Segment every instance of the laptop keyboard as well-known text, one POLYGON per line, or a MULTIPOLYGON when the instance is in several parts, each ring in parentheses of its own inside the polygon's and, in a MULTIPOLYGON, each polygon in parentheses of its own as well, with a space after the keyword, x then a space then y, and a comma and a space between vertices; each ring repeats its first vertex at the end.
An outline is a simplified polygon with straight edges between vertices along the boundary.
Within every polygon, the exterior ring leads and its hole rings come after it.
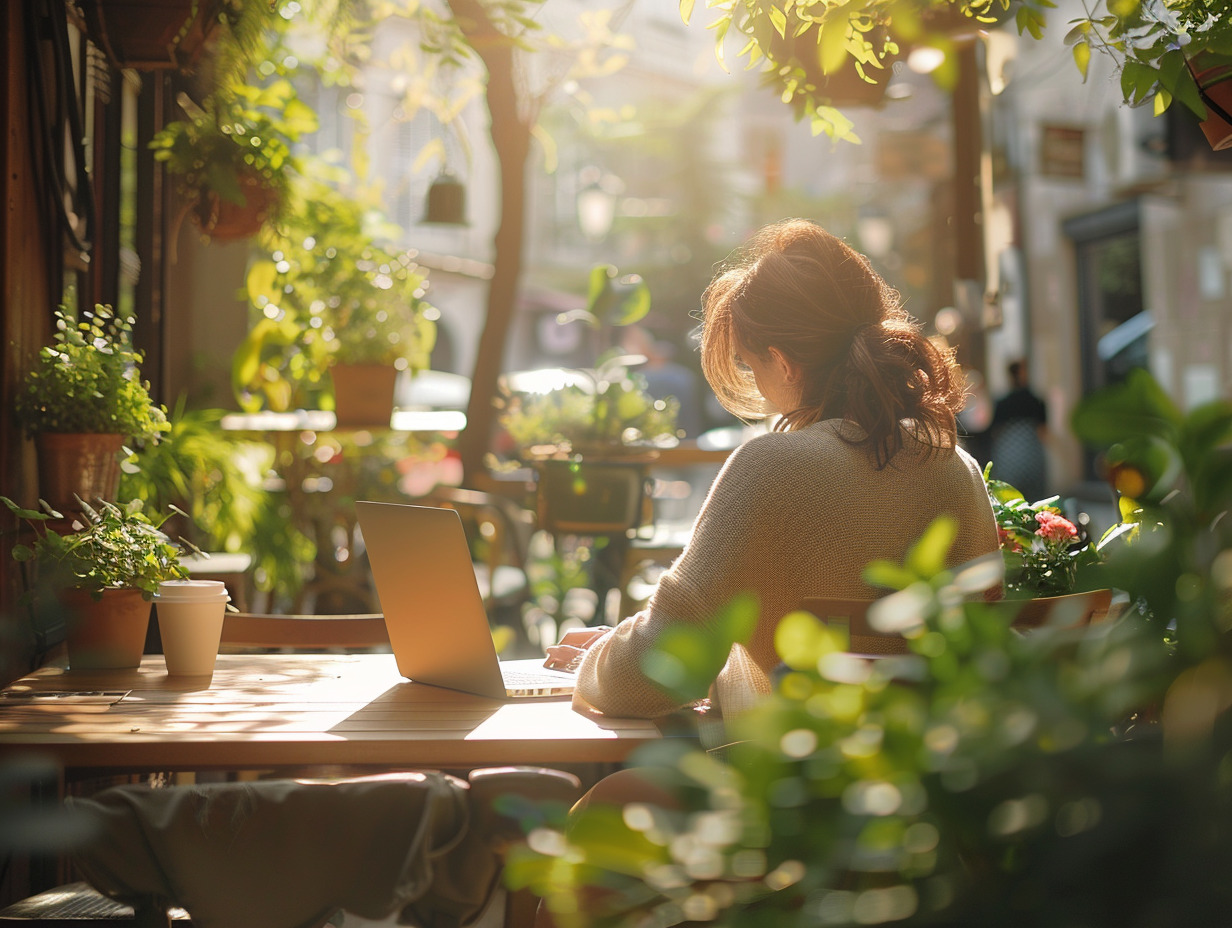
POLYGON ((572 682, 572 675, 543 668, 538 671, 532 669, 526 670, 507 667, 502 667, 502 677, 507 687, 548 686, 558 686, 572 682))

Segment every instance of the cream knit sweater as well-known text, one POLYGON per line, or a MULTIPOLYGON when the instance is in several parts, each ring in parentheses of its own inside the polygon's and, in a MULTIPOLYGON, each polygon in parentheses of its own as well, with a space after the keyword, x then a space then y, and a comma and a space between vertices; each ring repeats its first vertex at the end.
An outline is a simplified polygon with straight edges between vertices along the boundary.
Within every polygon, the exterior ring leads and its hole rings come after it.
POLYGON ((654 718, 680 707, 644 677, 639 664, 665 626, 678 621, 705 628, 723 605, 739 592, 753 591, 761 604, 760 619, 748 649, 756 663, 768 671, 779 663, 772 640, 777 622, 806 596, 867 600, 886 593, 867 586, 860 577, 865 566, 876 558, 901 563, 907 551, 936 517, 947 512, 959 522, 959 534, 948 559, 952 566, 998 549, 998 541, 991 507, 978 465, 963 449, 947 450, 927 458, 912 440, 883 470, 877 470, 865 451, 840 439, 840 428, 859 430, 834 418, 795 431, 764 434, 747 441, 732 453, 715 481, 695 523, 689 543, 661 579, 645 610, 623 621, 591 647, 579 669, 577 695, 597 709, 612 716, 654 718))

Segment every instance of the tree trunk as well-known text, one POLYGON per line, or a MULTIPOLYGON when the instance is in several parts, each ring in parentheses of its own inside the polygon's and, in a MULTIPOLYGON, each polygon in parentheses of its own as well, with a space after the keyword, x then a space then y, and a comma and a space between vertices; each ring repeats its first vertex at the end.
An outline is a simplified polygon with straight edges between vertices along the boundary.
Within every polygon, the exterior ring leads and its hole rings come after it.
POLYGON ((494 26, 480 0, 448 0, 456 21, 466 40, 484 64, 488 73, 486 99, 490 117, 490 133, 500 169, 500 218, 494 241, 493 275, 489 287, 486 317, 478 348, 467 411, 467 426, 460 436, 458 447, 463 467, 463 484, 472 487, 482 484, 486 471, 483 458, 488 450, 494 416, 494 402, 522 266, 525 202, 525 167, 530 147, 531 119, 520 112, 514 72, 513 43, 494 26))

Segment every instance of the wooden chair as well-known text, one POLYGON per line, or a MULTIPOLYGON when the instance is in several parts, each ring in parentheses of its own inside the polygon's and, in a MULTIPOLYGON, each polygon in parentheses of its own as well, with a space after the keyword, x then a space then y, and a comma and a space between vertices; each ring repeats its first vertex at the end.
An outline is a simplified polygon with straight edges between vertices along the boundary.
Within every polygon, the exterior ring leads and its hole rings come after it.
POLYGON ((530 539, 535 530, 534 514, 524 509, 511 499, 495 493, 439 485, 421 500, 422 504, 454 509, 462 518, 473 551, 480 555, 474 562, 476 578, 490 621, 520 626, 521 606, 531 595, 526 569, 530 539))
MULTIPOLYGON (((73 851, 74 864, 90 881, 59 886, 0 910, 3 928, 151 928, 190 924, 196 910, 200 928, 232 925, 255 928, 268 924, 322 924, 341 908, 371 920, 403 911, 416 925, 478 916, 491 898, 507 846, 522 839, 522 828, 501 801, 517 796, 513 810, 532 800, 570 806, 582 791, 574 775, 546 768, 508 767, 473 770, 466 781, 441 773, 397 773, 330 781, 270 781, 156 789, 129 785, 106 790, 70 807, 94 837, 73 851)), ((506 928, 526 928, 533 919, 535 900, 522 892, 505 896, 506 928)))
POLYGON ((388 649, 390 645, 383 614, 337 615, 265 615, 246 613, 227 613, 224 619, 220 648, 223 652, 249 650, 256 648, 286 648, 294 650, 350 649, 388 649))
POLYGON ((883 655, 910 654, 906 639, 894 632, 883 632, 871 627, 867 619, 867 611, 874 600, 848 600, 808 597, 801 601, 799 608, 816 616, 826 625, 846 631, 849 639, 848 650, 858 654, 883 655))

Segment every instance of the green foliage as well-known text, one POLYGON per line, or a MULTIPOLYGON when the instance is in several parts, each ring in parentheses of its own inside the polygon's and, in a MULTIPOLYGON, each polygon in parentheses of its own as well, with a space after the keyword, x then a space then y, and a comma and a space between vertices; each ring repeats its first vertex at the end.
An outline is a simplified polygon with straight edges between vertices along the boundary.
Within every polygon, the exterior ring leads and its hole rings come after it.
POLYGON ((286 195, 292 174, 299 168, 291 149, 292 144, 318 128, 317 114, 298 97, 291 81, 283 77, 262 85, 254 85, 236 77, 221 86, 198 106, 182 96, 180 101, 189 118, 168 123, 149 143, 154 155, 175 176, 186 197, 195 201, 211 193, 238 206, 248 203, 242 178, 253 177, 281 198, 286 195))
POLYGON ((249 551, 260 542, 254 531, 259 510, 269 503, 260 483, 271 462, 269 449, 259 443, 241 440, 221 428, 220 422, 226 411, 216 409, 186 410, 182 399, 171 415, 169 432, 156 444, 146 444, 123 463, 119 494, 122 499, 140 499, 148 511, 182 510, 197 530, 196 546, 212 551, 249 551))
POLYGON ((132 346, 132 320, 116 316, 110 306, 96 305, 93 312, 83 312, 80 318, 64 306, 57 310, 53 344, 40 350, 35 366, 27 375, 16 397, 16 414, 30 436, 46 432, 69 433, 118 433, 134 439, 153 439, 168 428, 165 408, 152 402, 147 385, 139 379, 143 354, 132 346))
MULTIPOLYGON (((505 397, 500 423, 522 449, 564 450, 579 453, 600 450, 618 450, 626 446, 651 446, 675 443, 679 401, 675 398, 656 399, 649 394, 645 378, 628 367, 635 359, 614 349, 601 355, 594 370, 578 370, 584 382, 570 384, 547 393, 513 394, 505 397)), ((556 321, 562 325, 579 320, 600 331, 632 325, 644 319, 651 307, 650 289, 638 275, 621 275, 613 265, 596 265, 589 274, 586 307, 560 314, 556 321)))
POLYGON ((553 446, 577 453, 602 449, 612 450, 628 446, 652 446, 675 442, 679 402, 673 397, 658 400, 649 395, 644 377, 623 366, 620 356, 592 371, 584 371, 589 381, 586 385, 571 384, 544 394, 516 394, 507 398, 500 422, 516 443, 524 449, 553 446))
MULTIPOLYGON (((566 839, 513 857, 510 878, 546 894, 561 924, 635 924, 639 918, 668 919, 672 912, 727 925, 978 924, 1050 925, 1097 905, 1122 914, 1128 905, 1115 864, 1124 852, 1124 835, 1144 835, 1165 824, 1191 837, 1208 833, 1197 820, 1144 814, 1195 771, 1168 772, 1156 744, 1109 744, 1108 731, 1142 703, 1163 696, 1166 655, 1137 619, 1097 632, 1049 629, 1021 637, 990 606, 965 600, 981 579, 947 575, 882 599, 875 620, 908 627, 914 655, 871 663, 846 655, 836 633, 804 614, 789 616, 779 630, 780 654, 790 668, 771 697, 727 725, 727 763, 678 741, 640 759, 652 780, 670 785, 682 805, 676 812, 634 804, 619 814, 601 806, 575 816, 566 839), (607 887, 611 921, 568 918, 578 882, 607 887), (1082 879, 1048 881, 1049 892, 1030 891, 1064 859, 1082 879)), ((1225 809, 1229 787, 1202 786, 1225 809)), ((1199 838, 1195 858, 1226 842, 1199 838)), ((1192 882, 1166 887, 1182 898, 1192 882)), ((1150 853, 1135 843, 1133 855, 1150 853)))
MULTIPOLYGON (((870 661, 847 655, 841 636, 804 612, 785 617, 775 641, 786 668, 770 697, 726 723, 724 761, 677 739, 639 757, 648 779, 673 791, 679 808, 594 806, 575 814, 567 832, 541 834, 509 862, 510 881, 544 893, 560 925, 672 923, 684 918, 732 926, 1001 925, 1041 928, 1059 925, 1178 926, 1222 923, 1232 896, 1223 874, 1232 861, 1232 733, 1225 694, 1232 690, 1232 532, 1224 525, 1232 500, 1232 404, 1222 401, 1181 414, 1143 371, 1126 383, 1086 398, 1074 414, 1075 429, 1090 440, 1097 435, 1111 473, 1138 492, 1139 538, 1105 550, 1107 561, 1088 567, 1093 585, 1123 587, 1147 607, 1108 624, 1016 632, 996 606, 981 601, 988 565, 940 571, 955 526, 934 525, 901 565, 873 565, 868 575, 898 589, 869 609, 870 625, 904 634, 912 654, 870 661), (580 886, 603 886, 601 917, 577 911, 580 886), (1176 619, 1178 649, 1166 647, 1157 623, 1176 619)), ((990 481, 1005 504, 1021 498, 990 481)))
POLYGON ((578 319, 586 321, 592 328, 599 329, 605 325, 614 326, 632 325, 645 317, 651 308, 651 292, 640 276, 634 274, 621 276, 617 268, 611 265, 599 265, 592 268, 588 283, 586 309, 564 313, 559 321, 566 322, 578 319))
POLYGON ((53 510, 26 510, 5 497, 0 498, 12 513, 35 527, 38 536, 32 545, 18 544, 12 549, 15 561, 33 563, 38 569, 38 590, 80 589, 89 592, 97 599, 107 589, 138 589, 150 600, 164 580, 187 578, 187 572, 179 565, 180 549, 158 529, 164 520, 153 521, 146 515, 141 500, 134 500, 122 506, 103 501, 96 508, 79 499, 84 524, 75 519, 71 531, 61 534, 45 524, 63 517, 53 510))
POLYGON ((1232 508, 1232 403, 1221 399, 1182 414, 1145 370, 1134 370, 1126 382, 1087 397, 1074 411, 1072 425, 1077 436, 1100 451, 1108 477, 1121 495, 1122 511, 1138 524, 1132 542, 1109 550, 1104 570, 1110 584, 1129 592, 1161 629, 1174 621, 1176 640, 1186 659, 1199 660, 1214 648, 1227 649, 1226 630, 1232 627, 1232 600, 1227 593, 1232 574, 1232 524, 1226 515, 1232 508))
MULTIPOLYGON (((832 81, 842 77, 849 86, 882 82, 890 67, 911 45, 930 45, 947 53, 947 62, 933 74, 940 84, 952 86, 957 73, 952 54, 956 47, 952 32, 990 26, 1006 18, 1011 8, 1010 0, 863 0, 854 3, 831 0, 798 0, 786 3, 766 3, 761 0, 706 0, 704 7, 713 12, 707 27, 714 32, 716 57, 725 68, 725 45, 730 34, 744 40, 737 57, 746 59, 746 69, 758 69, 801 118, 808 120, 815 135, 823 132, 837 140, 858 141, 851 122, 839 109, 847 101, 836 99, 832 81)), ((1017 4, 1019 28, 1035 30, 1042 26, 1044 8, 1053 6, 1052 0, 1022 0, 1017 4)), ((689 24, 696 5, 695 0, 679 0, 682 19, 689 24)))
POLYGON ((1174 98, 1179 100, 1201 119, 1208 115, 1194 79, 1194 70, 1201 71, 1214 66, 1232 67, 1232 20, 1228 19, 1226 6, 1216 0, 1102 0, 1086 7, 1085 15, 1074 22, 1065 39, 1072 46, 1076 65, 1085 80, 1092 50, 1112 56, 1120 71, 1120 86, 1125 102, 1134 106, 1150 101, 1157 116, 1167 109, 1174 98))
POLYGON ((396 251, 382 243, 393 239, 398 231, 378 210, 374 196, 318 180, 300 179, 295 187, 294 206, 280 222, 266 229, 261 240, 266 255, 252 263, 247 276, 247 294, 257 321, 233 357, 233 386, 243 408, 250 411, 263 407, 278 411, 304 406, 324 385, 327 368, 333 363, 388 364, 411 371, 426 368, 435 339, 434 310, 423 300, 427 274, 413 261, 413 252, 396 251))
POLYGON ((644 658, 642 668, 647 677, 682 705, 702 699, 726 662, 733 644, 747 644, 755 630, 759 609, 755 596, 741 595, 724 606, 705 633, 688 626, 669 626, 657 642, 656 649, 644 658))
POLYGON ((994 465, 991 461, 985 468, 984 477, 996 519, 1001 550, 1005 564, 1005 587, 1008 593, 1031 597, 1063 595, 1075 591, 1080 567, 1098 562, 1099 554, 1095 544, 1079 538, 1077 527, 1063 517, 1056 505, 1057 496, 1031 503, 1014 486, 990 477, 994 465))

